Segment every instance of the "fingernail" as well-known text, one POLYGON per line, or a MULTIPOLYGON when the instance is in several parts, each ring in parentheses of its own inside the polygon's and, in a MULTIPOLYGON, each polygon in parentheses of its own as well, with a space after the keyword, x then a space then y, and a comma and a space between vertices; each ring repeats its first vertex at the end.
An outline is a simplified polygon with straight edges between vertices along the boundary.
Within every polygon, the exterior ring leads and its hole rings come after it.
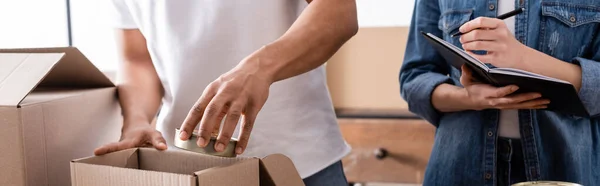
POLYGON ((188 135, 186 131, 182 130, 180 132, 180 139, 183 140, 187 140, 188 139, 188 135))
POLYGON ((237 147, 236 150, 236 154, 239 154, 237 155, 242 154, 243 150, 242 147, 237 147))
POLYGON ((205 145, 206 140, 204 138, 200 137, 199 137, 197 141, 197 145, 200 147, 204 147, 205 145))
POLYGON ((215 150, 218 152, 219 152, 223 151, 225 147, 224 144, 219 142, 216 146, 215 150))
POLYGON ((520 88, 516 86, 512 86, 511 89, 513 91, 515 91, 519 89, 520 88))
POLYGON ((166 144, 162 142, 161 142, 156 146, 161 149, 166 148, 166 144))

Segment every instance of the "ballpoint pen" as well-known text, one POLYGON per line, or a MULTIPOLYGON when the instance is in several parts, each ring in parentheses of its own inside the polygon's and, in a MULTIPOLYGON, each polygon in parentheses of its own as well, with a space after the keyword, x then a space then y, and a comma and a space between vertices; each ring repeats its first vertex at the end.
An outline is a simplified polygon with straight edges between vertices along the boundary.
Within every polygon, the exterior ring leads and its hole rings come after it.
MULTIPOLYGON (((524 10, 524 8, 519 8, 501 15, 500 15, 495 18, 503 20, 510 17, 514 16, 523 12, 524 10)), ((455 37, 458 36, 465 34, 459 31, 451 35, 451 37, 455 37)))

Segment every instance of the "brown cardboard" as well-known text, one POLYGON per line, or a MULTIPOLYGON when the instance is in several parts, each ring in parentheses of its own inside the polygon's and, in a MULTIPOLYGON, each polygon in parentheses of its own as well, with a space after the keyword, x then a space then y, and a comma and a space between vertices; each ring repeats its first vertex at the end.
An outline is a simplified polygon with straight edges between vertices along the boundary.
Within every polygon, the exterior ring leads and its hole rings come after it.
POLYGON ((407 105, 400 95, 399 82, 398 78, 404 55, 409 30, 408 27, 372 27, 368 28, 360 28, 358 33, 343 46, 326 64, 328 84, 334 106, 337 109, 380 110, 406 110, 407 105))
POLYGON ((0 145, 4 148, 0 153, 0 185, 55 185, 59 186, 70 185, 69 161, 75 158, 92 155, 95 148, 103 144, 118 140, 122 121, 119 104, 116 98, 116 89, 113 83, 107 78, 75 48, 47 48, 43 49, 0 49, 0 145))
POLYGON ((102 156, 95 156, 71 161, 71 177, 73 186, 102 186, 106 185, 119 186, 202 186, 206 185, 235 186, 241 185, 248 186, 300 186, 304 185, 291 160, 283 155, 279 154, 271 155, 261 159, 257 158, 239 157, 233 158, 219 157, 184 151, 160 151, 150 148, 135 148, 107 154, 102 156))

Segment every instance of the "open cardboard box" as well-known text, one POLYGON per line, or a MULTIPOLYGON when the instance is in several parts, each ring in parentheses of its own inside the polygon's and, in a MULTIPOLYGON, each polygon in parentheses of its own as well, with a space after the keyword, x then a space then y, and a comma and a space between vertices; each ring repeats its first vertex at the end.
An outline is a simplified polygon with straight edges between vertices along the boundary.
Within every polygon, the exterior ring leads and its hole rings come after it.
POLYGON ((113 142, 119 139, 122 120, 115 85, 102 73, 81 53, 75 48, 6 49, 0 49, 0 148, 0 185, 30 185, 34 186, 45 185, 65 186, 70 184, 70 177, 69 164, 72 159, 93 155, 94 148, 106 143, 113 142))
POLYGON ((202 186, 206 185, 231 186, 300 186, 304 185, 291 160, 286 156, 279 154, 275 154, 262 158, 239 157, 231 158, 219 157, 184 151, 160 151, 150 148, 134 148, 99 156, 95 156, 71 161, 71 177, 73 186, 102 186, 106 185, 117 186, 202 186))

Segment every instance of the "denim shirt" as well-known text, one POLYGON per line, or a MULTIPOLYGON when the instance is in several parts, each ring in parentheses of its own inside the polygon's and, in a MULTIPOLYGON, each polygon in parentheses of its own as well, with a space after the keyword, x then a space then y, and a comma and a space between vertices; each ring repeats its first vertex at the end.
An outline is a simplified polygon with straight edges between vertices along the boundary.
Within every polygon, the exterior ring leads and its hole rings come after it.
MULTIPOLYGON (((515 8, 525 7, 525 11, 515 17, 515 39, 528 46, 560 60, 581 66, 582 72, 582 84, 578 95, 592 117, 585 118, 544 110, 520 110, 518 119, 525 162, 527 180, 552 180, 572 182, 587 185, 600 185, 600 14, 600 0, 515 0, 515 8)), ((432 106, 431 99, 432 92, 437 85, 444 83, 460 86, 460 71, 448 65, 445 61, 420 34, 420 31, 432 33, 460 47, 459 39, 449 37, 461 24, 481 16, 492 17, 497 16, 497 0, 416 0, 403 66, 400 73, 401 94, 408 103, 410 111, 417 114, 437 127, 433 148, 424 178, 424 185, 495 185, 497 140, 499 110, 491 109, 480 111, 469 111, 441 113, 432 106)))

